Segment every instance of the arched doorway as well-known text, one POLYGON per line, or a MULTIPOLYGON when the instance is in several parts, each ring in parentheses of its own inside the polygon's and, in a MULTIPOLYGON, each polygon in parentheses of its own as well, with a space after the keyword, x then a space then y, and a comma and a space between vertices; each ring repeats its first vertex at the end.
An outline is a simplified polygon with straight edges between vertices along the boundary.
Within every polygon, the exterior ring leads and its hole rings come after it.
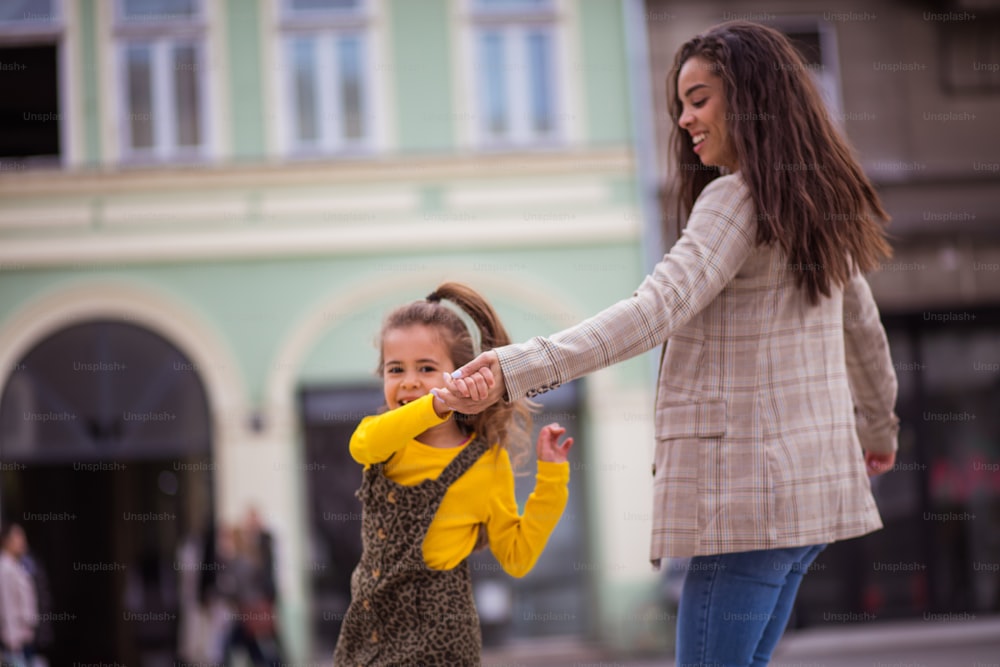
POLYGON ((197 582, 199 572, 190 572, 178 551, 185 543, 193 543, 212 523, 213 474, 210 407, 199 370, 176 346, 150 330, 123 320, 97 319, 70 324, 38 341, 14 366, 0 398, 0 520, 23 524, 33 553, 47 576, 49 593, 44 596, 42 633, 52 640, 45 652, 52 664, 110 661, 138 664, 173 663, 181 614, 181 582, 197 582))

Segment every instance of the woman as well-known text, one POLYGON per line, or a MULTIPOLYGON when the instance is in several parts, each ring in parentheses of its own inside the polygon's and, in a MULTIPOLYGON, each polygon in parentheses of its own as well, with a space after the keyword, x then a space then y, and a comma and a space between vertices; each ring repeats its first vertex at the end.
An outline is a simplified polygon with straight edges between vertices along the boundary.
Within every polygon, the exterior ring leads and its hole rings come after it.
POLYGON ((782 34, 760 25, 741 22, 720 25, 682 45, 669 80, 681 210, 689 216, 683 235, 632 296, 564 332, 487 352, 454 373, 457 379, 438 393, 452 409, 471 413, 498 399, 530 397, 663 344, 655 414, 654 508, 651 559, 693 556, 679 604, 677 655, 678 665, 766 665, 786 625, 803 574, 826 543, 866 534, 882 526, 866 477, 892 468, 897 447, 896 380, 876 305, 862 275, 891 254, 881 225, 889 219, 850 150, 833 126, 800 55, 782 34))

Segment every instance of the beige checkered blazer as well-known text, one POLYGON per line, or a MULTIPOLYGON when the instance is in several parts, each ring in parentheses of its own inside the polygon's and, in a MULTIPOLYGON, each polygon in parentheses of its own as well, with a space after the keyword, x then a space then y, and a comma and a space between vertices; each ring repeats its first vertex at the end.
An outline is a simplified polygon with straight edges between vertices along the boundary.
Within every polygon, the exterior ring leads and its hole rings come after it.
MULTIPOLYGON (((870 289, 861 274, 813 307, 794 282, 794 270, 817 267, 790 267, 780 248, 755 245, 755 211, 749 192, 738 173, 713 180, 702 193, 679 240, 632 297, 559 334, 497 349, 509 397, 529 397, 664 344, 655 408, 654 498, 651 559, 828 543, 864 534, 882 527, 864 467, 862 449, 887 454, 897 448, 898 420, 894 413, 897 385, 885 334, 870 289)), ((624 442, 621 456, 635 456, 624 442)))

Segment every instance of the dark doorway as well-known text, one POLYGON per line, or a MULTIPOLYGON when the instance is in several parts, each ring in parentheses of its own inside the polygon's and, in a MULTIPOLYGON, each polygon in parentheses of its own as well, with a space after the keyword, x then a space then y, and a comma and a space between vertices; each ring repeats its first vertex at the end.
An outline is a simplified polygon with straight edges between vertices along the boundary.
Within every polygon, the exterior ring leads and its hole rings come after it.
POLYGON ((212 473, 209 411, 206 393, 194 365, 170 343, 144 328, 116 321, 92 321, 64 328, 39 343, 16 365, 5 386, 0 404, 0 504, 3 522, 19 522, 25 529, 31 551, 48 579, 49 592, 42 601, 42 651, 51 664, 110 662, 150 665, 174 663, 181 615, 179 549, 205 531, 212 523, 212 473))
POLYGON ((362 467, 351 458, 348 447, 350 438, 358 423, 366 416, 375 414, 384 403, 381 387, 365 385, 346 388, 305 389, 299 394, 305 438, 304 468, 306 479, 309 535, 308 550, 309 589, 312 593, 311 627, 315 655, 333 655, 344 614, 350 602, 350 576, 361 557, 361 503, 354 495, 361 483, 362 467))
POLYGON ((587 452, 590 445, 582 417, 582 391, 586 381, 576 381, 531 399, 541 408, 534 416, 528 458, 523 470, 515 470, 516 497, 521 511, 534 488, 537 465, 535 446, 538 430, 547 423, 558 422, 575 441, 570 457, 569 502, 534 568, 522 578, 514 578, 506 574, 488 549, 472 554, 470 561, 485 646, 497 646, 514 639, 594 635, 592 611, 597 607, 592 592, 597 569, 589 548, 587 498, 587 452))

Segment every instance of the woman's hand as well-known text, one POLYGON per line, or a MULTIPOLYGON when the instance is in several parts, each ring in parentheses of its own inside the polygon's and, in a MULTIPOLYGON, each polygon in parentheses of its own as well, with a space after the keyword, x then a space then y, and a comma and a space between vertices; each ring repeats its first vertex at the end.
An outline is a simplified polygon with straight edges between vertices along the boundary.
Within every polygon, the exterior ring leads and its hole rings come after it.
POLYGON ((501 399, 506 391, 497 354, 492 350, 483 353, 473 360, 452 374, 445 374, 445 387, 432 389, 432 393, 445 405, 450 409, 463 414, 478 414, 501 399))
POLYGON ((880 454, 865 451, 865 462, 869 477, 873 477, 887 472, 893 468, 896 456, 895 452, 887 454, 880 454))
POLYGON ((559 463, 566 462, 571 448, 574 442, 572 437, 567 438, 562 444, 557 441, 567 430, 556 423, 545 425, 539 432, 537 443, 537 456, 539 461, 559 463))

